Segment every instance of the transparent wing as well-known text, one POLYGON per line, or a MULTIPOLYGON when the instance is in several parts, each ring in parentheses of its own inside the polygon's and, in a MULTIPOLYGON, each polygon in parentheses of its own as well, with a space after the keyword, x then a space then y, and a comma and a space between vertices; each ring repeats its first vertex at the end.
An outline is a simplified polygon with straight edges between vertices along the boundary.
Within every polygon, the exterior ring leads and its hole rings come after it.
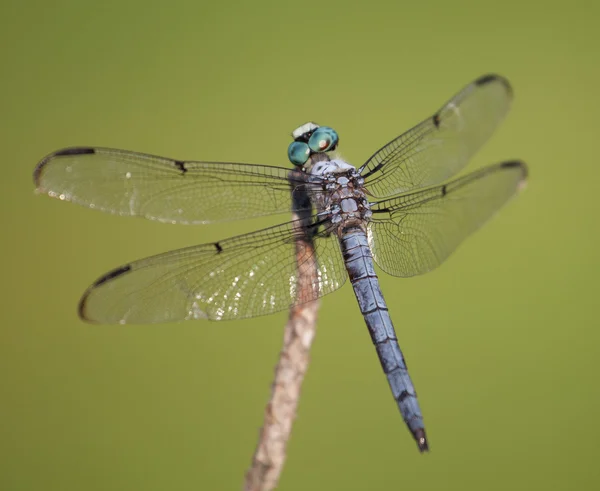
POLYGON ((383 270, 391 275, 405 277, 421 274, 436 268, 452 253, 463 240, 497 212, 526 182, 527 172, 525 164, 511 161, 488 167, 437 187, 422 190, 372 204, 373 218, 368 227, 368 235, 374 259, 383 270))
POLYGON ((270 314, 287 308, 293 304, 311 301, 335 290, 345 282, 346 274, 336 235, 328 235, 314 219, 308 229, 314 245, 307 249, 299 266, 296 262, 296 243, 304 237, 292 222, 217 242, 195 246, 139 260, 115 269, 98 279, 86 292, 80 302, 80 316, 85 320, 102 323, 154 323, 206 318, 213 320, 236 319, 270 314), (303 293, 300 299, 296 299, 298 268, 308 261, 313 261, 315 254, 317 259, 317 276, 313 279, 311 293, 303 293))
POLYGON ((468 161, 491 135, 508 111, 512 97, 512 90, 507 80, 497 75, 486 75, 469 84, 432 116, 390 142, 375 153, 359 170, 365 179, 365 185, 372 195, 382 198, 417 188, 424 187, 439 183, 455 174, 465 166, 468 161))
POLYGON ((105 148, 75 147, 54 152, 43 159, 38 165, 34 173, 34 180, 37 190, 57 198, 115 214, 131 216, 141 216, 149 219, 172 223, 204 223, 290 212, 290 186, 297 188, 309 186, 303 173, 283 168, 248 164, 205 162, 187 162, 144 154, 105 148))

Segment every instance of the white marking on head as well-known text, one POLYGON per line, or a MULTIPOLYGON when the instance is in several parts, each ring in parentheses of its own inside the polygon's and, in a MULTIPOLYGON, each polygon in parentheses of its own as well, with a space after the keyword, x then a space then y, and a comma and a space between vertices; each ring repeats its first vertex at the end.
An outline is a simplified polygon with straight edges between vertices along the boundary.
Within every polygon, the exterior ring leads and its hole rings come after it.
POLYGON ((296 128, 292 133, 292 136, 295 140, 299 138, 305 134, 309 132, 311 132, 320 127, 316 124, 311 122, 308 122, 296 128))

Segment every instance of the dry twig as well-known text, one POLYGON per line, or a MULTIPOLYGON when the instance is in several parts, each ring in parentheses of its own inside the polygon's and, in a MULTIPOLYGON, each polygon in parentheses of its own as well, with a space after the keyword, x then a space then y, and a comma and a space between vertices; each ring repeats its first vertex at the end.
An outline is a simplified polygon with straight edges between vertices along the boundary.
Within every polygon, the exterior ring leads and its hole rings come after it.
MULTIPOLYGON (((318 299, 292 306, 289 317, 285 327, 283 347, 276 367, 271 397, 265 409, 264 422, 251 466, 246 475, 244 491, 268 491, 276 488, 286 457, 286 446, 289 439, 299 400, 301 387, 309 362, 309 351, 315 335, 318 306, 318 299)), ((310 216, 310 207, 306 207, 308 196, 296 189, 292 194, 294 219, 303 219, 296 222, 298 237, 296 244, 297 282, 297 299, 311 299, 315 296, 313 288, 317 280, 317 268, 312 240, 305 232, 302 225, 310 216)))

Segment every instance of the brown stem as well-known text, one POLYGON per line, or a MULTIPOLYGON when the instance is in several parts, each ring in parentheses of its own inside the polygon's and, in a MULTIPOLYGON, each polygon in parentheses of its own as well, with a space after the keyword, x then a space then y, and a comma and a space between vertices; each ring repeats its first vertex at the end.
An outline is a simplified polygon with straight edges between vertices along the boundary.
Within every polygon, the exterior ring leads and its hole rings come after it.
MULTIPOLYGON (((315 335, 317 314, 319 303, 317 299, 309 302, 292 306, 285 328, 283 345, 276 368, 271 397, 265 409, 264 422, 253 458, 252 464, 246 475, 244 491, 268 491, 276 488, 286 457, 286 447, 291 433, 293 421, 296 415, 302 383, 309 364, 309 354, 311 345, 315 335)), ((304 302, 315 297, 314 287, 317 283, 317 268, 313 242, 303 227, 310 217, 310 208, 307 204, 308 197, 296 188, 292 194, 294 218, 303 220, 297 222, 296 260, 297 266, 297 298, 304 302)))

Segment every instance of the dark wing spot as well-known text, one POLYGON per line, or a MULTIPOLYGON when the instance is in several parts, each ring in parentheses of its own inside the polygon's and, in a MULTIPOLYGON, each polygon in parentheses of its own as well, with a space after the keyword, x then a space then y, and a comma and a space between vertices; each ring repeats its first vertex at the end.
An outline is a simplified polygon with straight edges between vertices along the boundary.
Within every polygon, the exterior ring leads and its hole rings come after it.
POLYGON ((493 81, 495 81, 499 78, 497 75, 493 74, 485 74, 477 79, 475 82, 476 85, 484 85, 493 81))
POLYGON ((439 114, 435 114, 432 119, 434 124, 436 128, 440 128, 439 127, 441 121, 440 116, 439 114))
POLYGON ((527 177, 528 175, 528 171, 527 167, 524 162, 518 161, 509 161, 501 163, 501 167, 506 168, 518 168, 522 169, 523 177, 527 177))
POLYGON ((185 166, 185 162, 181 161, 175 161, 174 163, 177 168, 184 174, 187 172, 187 168, 185 166))
POLYGON ((130 271, 132 266, 126 265, 115 269, 107 273, 98 279, 93 283, 92 287, 98 287, 103 284, 110 280, 122 275, 130 271))
POLYGON ((446 195, 447 193, 447 186, 445 185, 443 185, 441 189, 441 193, 442 197, 446 195))
POLYGON ((499 164, 499 168, 515 169, 519 169, 521 173, 520 180, 521 187, 525 184, 528 178, 528 167, 524 162, 520 161, 506 161, 499 164))
POLYGON ((508 94, 512 97, 512 88, 510 84, 507 79, 499 75, 495 74, 487 74, 478 78, 474 83, 478 86, 483 86, 490 83, 499 82, 503 84, 508 94))
POLYGON ((54 153, 53 156, 77 155, 91 154, 95 154, 95 149, 91 147, 71 147, 73 148, 68 148, 60 150, 54 153))
POLYGON ((215 244, 216 249, 218 253, 221 253, 223 250, 222 246, 217 242, 215 244))
POLYGON ((90 154, 95 154, 95 149, 91 147, 72 147, 59 150, 50 154, 45 157, 39 162, 34 170, 33 177, 34 184, 38 187, 43 169, 50 161, 56 157, 65 156, 83 155, 90 154))

